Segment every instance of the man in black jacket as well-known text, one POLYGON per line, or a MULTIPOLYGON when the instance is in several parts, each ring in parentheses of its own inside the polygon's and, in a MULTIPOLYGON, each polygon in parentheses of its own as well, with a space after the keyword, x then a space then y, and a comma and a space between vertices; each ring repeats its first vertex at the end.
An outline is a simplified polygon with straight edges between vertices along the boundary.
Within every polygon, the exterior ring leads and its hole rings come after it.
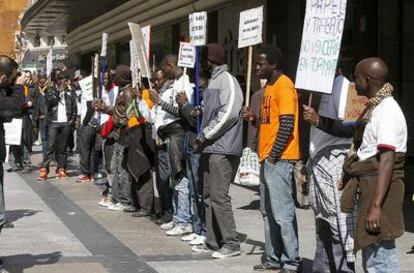
MULTIPOLYGON (((4 122, 8 122, 22 110, 25 102, 22 90, 22 76, 14 84, 18 74, 18 65, 14 60, 9 57, 4 55, 0 55, 0 158, 3 163, 6 157, 5 138, 4 139, 5 134, 3 124, 4 122)), ((0 163, 0 232, 6 220, 5 217, 5 209, 3 185, 3 165, 0 163)), ((3 266, 3 262, 0 259, 0 271, 3 266)))
POLYGON ((48 176, 50 162, 53 160, 55 153, 58 166, 58 178, 63 179, 67 176, 66 172, 67 156, 67 142, 71 129, 75 122, 77 117, 77 105, 75 93, 68 89, 67 84, 70 78, 68 73, 62 72, 57 77, 57 89, 50 89, 46 95, 46 101, 48 109, 47 113, 48 125, 48 150, 46 159, 42 163, 38 180, 42 181, 47 180, 48 176))

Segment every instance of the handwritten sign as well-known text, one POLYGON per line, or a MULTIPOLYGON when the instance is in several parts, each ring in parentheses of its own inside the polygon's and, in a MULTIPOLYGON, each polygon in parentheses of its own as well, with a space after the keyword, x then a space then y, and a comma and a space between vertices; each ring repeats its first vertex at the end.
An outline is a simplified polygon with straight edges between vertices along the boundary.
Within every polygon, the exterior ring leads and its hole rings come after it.
POLYGON ((144 43, 147 55, 148 61, 150 58, 150 52, 151 34, 151 27, 152 26, 148 25, 141 28, 141 29, 144 41, 144 43))
POLYGON ((325 93, 331 93, 339 55, 346 12, 346 8, 347 0, 332 0, 328 1, 316 0, 307 0, 306 5, 306 14, 304 23, 301 48, 300 55, 296 77, 296 88, 325 93))
POLYGON ((53 49, 51 48, 48 53, 47 55, 46 64, 46 70, 48 78, 50 76, 53 69, 53 49))
POLYGON ((82 90, 82 98, 83 96, 86 100, 87 101, 92 101, 93 99, 93 82, 92 75, 91 75, 79 81, 79 84, 82 90))
POLYGON ((108 36, 108 33, 103 33, 102 36, 102 41, 101 52, 100 56, 102 57, 106 57, 107 53, 108 36))
POLYGON ((239 29, 239 33, 238 48, 242 48, 262 43, 263 18, 263 6, 258 7, 244 11, 240 13, 239 29))
POLYGON ((178 60, 178 66, 183 67, 194 68, 195 62, 195 48, 191 43, 181 42, 180 43, 179 55, 178 60))
POLYGON ((195 46, 202 46, 206 44, 207 38, 207 12, 197 12, 189 15, 189 29, 191 44, 195 46))
POLYGON ((367 97, 358 95, 354 83, 351 83, 349 86, 345 111, 345 121, 357 121, 357 120, 365 108, 365 104, 368 100, 367 97))
POLYGON ((139 68, 138 63, 137 50, 134 42, 132 39, 129 43, 130 49, 130 68, 132 75, 132 86, 135 87, 138 85, 139 79, 139 68))
POLYGON ((139 24, 132 23, 128 23, 133 41, 137 50, 137 57, 138 65, 140 69, 143 78, 151 79, 151 72, 148 59, 147 51, 144 42, 144 38, 142 34, 142 30, 139 24))
POLYGON ((19 145, 21 144, 22 130, 23 123, 22 119, 12 119, 12 121, 8 123, 4 123, 5 137, 5 144, 10 145, 19 145))

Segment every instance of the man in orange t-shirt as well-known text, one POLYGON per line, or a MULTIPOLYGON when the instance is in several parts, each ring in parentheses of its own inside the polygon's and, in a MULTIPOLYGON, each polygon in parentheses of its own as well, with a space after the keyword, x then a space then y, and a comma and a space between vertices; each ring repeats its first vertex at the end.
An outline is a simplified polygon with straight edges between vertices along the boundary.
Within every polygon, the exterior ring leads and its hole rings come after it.
POLYGON ((262 264, 254 266, 254 270, 282 270, 279 272, 297 272, 300 260, 294 200, 292 194, 292 188, 293 174, 295 161, 299 160, 298 117, 298 103, 297 94, 292 81, 280 71, 281 53, 279 49, 273 46, 262 46, 258 51, 256 57, 256 68, 259 78, 267 80, 267 84, 264 88, 260 117, 255 117, 249 109, 243 109, 244 118, 250 120, 258 119, 260 125, 259 130, 258 153, 261 164, 261 176, 262 182, 260 186, 261 207, 264 220, 266 259, 262 264))

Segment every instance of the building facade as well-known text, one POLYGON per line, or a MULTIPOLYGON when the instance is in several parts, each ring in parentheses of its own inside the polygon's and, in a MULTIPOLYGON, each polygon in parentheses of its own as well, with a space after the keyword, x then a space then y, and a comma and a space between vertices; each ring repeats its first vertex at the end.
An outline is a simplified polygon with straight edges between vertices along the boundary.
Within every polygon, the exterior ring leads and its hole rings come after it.
POLYGON ((21 42, 20 31, 19 19, 20 15, 26 7, 27 3, 27 0, 4 0, 0 2, 0 26, 1 24, 0 33, 0 54, 4 54, 12 57, 16 59, 19 55, 20 50, 22 46, 21 42))
MULTIPOLYGON (((67 63, 90 71, 90 57, 99 50, 101 43, 101 36, 103 32, 109 33, 108 62, 112 67, 120 63, 129 63, 129 42, 131 38, 127 23, 134 22, 144 25, 149 23, 152 27, 152 36, 151 49, 154 61, 158 63, 164 54, 178 51, 178 42, 185 39, 188 34, 188 13, 204 10, 208 11, 208 42, 220 42, 225 46, 227 63, 234 74, 243 78, 246 73, 247 51, 237 49, 239 11, 264 4, 264 42, 277 45, 284 51, 284 71, 294 79, 298 61, 306 0, 128 0, 92 0, 88 1, 68 0, 38 0, 26 13, 22 21, 23 28, 28 34, 43 33, 58 33, 66 35, 68 55, 67 63)), ((414 97, 414 75, 413 71, 414 57, 414 30, 411 26, 414 21, 414 2, 410 0, 348 0, 347 11, 342 47, 342 60, 341 67, 346 76, 352 79, 352 71, 355 64, 363 58, 373 56, 382 57, 389 64, 391 72, 390 80, 398 92, 396 96, 402 106, 409 124, 409 156, 407 160, 408 173, 414 179, 414 152, 413 131, 414 109, 409 105, 414 97)), ((301 139, 307 139, 305 133, 301 139)))

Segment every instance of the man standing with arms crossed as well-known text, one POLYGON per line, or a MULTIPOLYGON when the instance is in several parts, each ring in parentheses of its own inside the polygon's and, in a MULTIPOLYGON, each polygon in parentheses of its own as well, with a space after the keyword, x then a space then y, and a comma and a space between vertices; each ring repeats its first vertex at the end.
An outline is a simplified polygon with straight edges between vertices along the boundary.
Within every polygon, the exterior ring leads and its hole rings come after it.
MULTIPOLYGON (((4 55, 0 55, 0 159, 2 162, 0 165, 0 233, 3 226, 6 221, 4 196, 3 181, 3 163, 6 157, 5 138, 4 139, 5 133, 3 125, 4 122, 10 122, 12 118, 22 111, 25 103, 25 99, 23 91, 22 92, 23 77, 20 77, 15 81, 18 75, 18 65, 14 60, 9 57, 4 55)), ((2 260, 0 258, 0 272, 4 266, 2 260)))

